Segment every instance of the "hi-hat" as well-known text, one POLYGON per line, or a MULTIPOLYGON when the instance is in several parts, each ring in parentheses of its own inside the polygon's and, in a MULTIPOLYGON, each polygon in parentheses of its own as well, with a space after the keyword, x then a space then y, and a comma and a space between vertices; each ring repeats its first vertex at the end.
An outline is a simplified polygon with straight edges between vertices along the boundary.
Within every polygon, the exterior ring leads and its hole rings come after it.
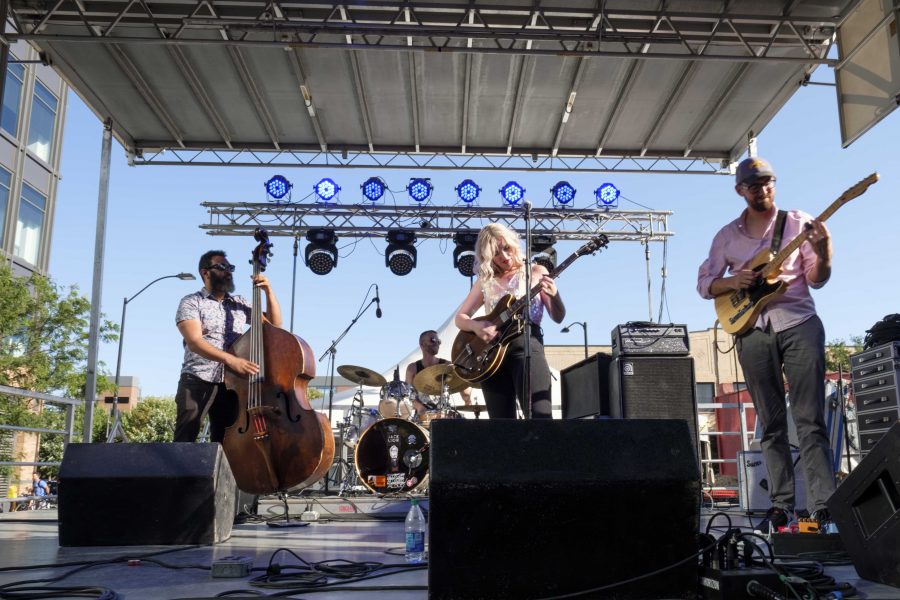
POLYGON ((431 395, 438 395, 443 393, 444 387, 446 384, 448 393, 454 393, 459 392, 469 387, 469 383, 456 375, 452 364, 446 363, 428 367, 414 376, 413 385, 418 392, 431 395))
POLYGON ((473 412, 478 413, 486 411, 487 409, 486 405, 471 404, 473 405, 462 405, 455 408, 457 411, 464 412, 473 412))
POLYGON ((386 384, 387 380, 380 374, 364 367, 349 365, 342 365, 337 368, 338 374, 353 382, 362 385, 380 387, 386 384))

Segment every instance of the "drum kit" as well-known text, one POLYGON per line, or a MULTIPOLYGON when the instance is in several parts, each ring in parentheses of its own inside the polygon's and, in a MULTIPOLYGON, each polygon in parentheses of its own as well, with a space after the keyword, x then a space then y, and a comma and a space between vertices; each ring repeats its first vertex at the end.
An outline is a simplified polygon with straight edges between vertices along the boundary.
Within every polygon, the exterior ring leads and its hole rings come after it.
POLYGON ((453 408, 449 395, 465 390, 470 384, 457 376, 449 364, 440 364, 425 368, 415 376, 412 385, 399 380, 399 372, 395 372, 394 380, 389 382, 380 374, 364 367, 343 365, 336 368, 341 376, 359 385, 350 408, 341 425, 341 442, 348 449, 353 449, 354 469, 349 469, 341 485, 340 495, 350 491, 368 491, 378 494, 400 493, 423 489, 427 486, 431 423, 437 419, 462 418, 459 410, 469 410, 479 415, 485 406, 466 406, 453 408), (378 408, 367 408, 363 402, 363 386, 380 388, 378 408), (357 486, 357 477, 364 487, 357 486))

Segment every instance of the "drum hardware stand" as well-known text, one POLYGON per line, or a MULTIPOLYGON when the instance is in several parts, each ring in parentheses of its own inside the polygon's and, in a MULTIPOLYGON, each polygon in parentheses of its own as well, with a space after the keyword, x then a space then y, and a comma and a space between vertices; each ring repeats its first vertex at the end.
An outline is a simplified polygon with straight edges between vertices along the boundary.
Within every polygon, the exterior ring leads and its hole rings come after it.
MULTIPOLYGON (((341 334, 334 340, 326 351, 319 357, 318 362, 322 362, 327 357, 329 357, 328 369, 329 373, 328 419, 330 424, 332 420, 334 390, 335 392, 334 379, 335 363, 337 346, 348 333, 358 320, 377 300, 377 296, 372 298, 370 302, 366 303, 370 293, 375 286, 374 282, 368 289, 361 308, 341 334)), ((329 479, 326 475, 325 482, 325 492, 329 492, 329 479)))
POLYGON ((276 520, 270 520, 266 522, 269 527, 277 528, 300 527, 307 526, 309 523, 305 521, 293 520, 290 519, 288 502, 286 493, 282 491, 278 491, 277 494, 278 498, 282 501, 284 507, 284 511, 283 515, 284 521, 276 520))

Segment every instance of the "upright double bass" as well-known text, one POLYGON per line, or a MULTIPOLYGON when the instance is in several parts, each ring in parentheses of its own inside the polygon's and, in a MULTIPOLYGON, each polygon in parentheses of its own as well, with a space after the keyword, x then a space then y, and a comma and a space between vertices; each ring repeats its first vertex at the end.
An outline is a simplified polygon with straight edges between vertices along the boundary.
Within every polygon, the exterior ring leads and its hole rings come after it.
MULTIPOLYGON (((292 487, 312 485, 326 474, 332 463, 334 455, 334 441, 330 425, 326 417, 312 409, 307 398, 308 383, 315 375, 314 352, 302 338, 276 326, 263 318, 260 288, 253 286, 251 326, 231 347, 232 354, 259 364, 259 373, 245 377, 226 369, 225 386, 237 398, 238 412, 236 420, 226 429, 223 445, 238 487, 245 492, 259 494, 282 492, 292 487)), ((266 269, 272 246, 264 229, 258 227, 254 236, 258 243, 252 254, 253 275, 258 275, 266 269)))

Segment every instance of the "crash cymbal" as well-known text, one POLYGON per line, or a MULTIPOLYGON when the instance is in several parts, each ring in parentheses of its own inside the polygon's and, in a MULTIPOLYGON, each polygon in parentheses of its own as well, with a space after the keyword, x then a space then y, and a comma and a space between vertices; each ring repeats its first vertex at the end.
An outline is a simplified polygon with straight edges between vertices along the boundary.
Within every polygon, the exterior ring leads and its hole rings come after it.
POLYGON ((413 385, 418 392, 431 395, 438 395, 443 393, 443 386, 447 384, 449 393, 455 393, 460 391, 469 387, 469 383, 457 376, 453 368, 452 364, 440 364, 428 367, 414 376, 413 385))
POLYGON ((487 409, 486 405, 472 404, 474 405, 463 405, 455 407, 455 410, 463 412, 473 412, 477 413, 481 412, 485 412, 487 409))
POLYGON ((336 369, 340 375, 353 382, 362 385, 380 387, 386 384, 387 380, 380 374, 364 367, 349 365, 341 365, 336 369))

